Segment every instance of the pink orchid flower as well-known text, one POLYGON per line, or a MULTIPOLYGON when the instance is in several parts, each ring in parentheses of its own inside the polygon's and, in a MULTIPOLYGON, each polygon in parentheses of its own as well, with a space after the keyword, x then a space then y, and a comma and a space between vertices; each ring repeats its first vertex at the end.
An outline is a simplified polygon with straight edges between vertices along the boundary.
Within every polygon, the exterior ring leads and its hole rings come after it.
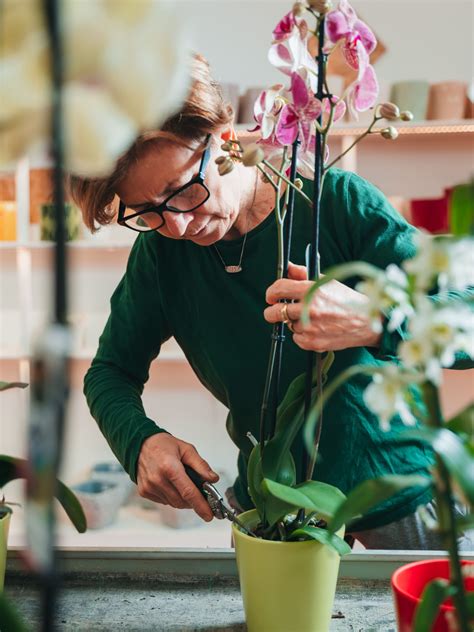
POLYGON ((306 71, 310 86, 314 94, 317 89, 317 79, 318 69, 317 64, 309 52, 307 46, 307 38, 301 38, 298 30, 285 40, 278 42, 272 45, 268 54, 268 59, 270 63, 286 75, 290 76, 294 73, 306 71))
POLYGON ((296 29, 300 29, 300 35, 303 36, 307 31, 307 25, 304 20, 296 18, 292 10, 282 18, 273 31, 273 38, 276 42, 285 40, 292 36, 296 29))
POLYGON ((377 43, 375 36, 371 30, 363 21, 359 20, 354 10, 347 0, 340 0, 338 9, 327 14, 326 19, 326 35, 331 44, 335 44, 343 39, 342 51, 349 66, 357 70, 359 70, 361 49, 369 56, 376 47, 377 43))
POLYGON ((275 135, 277 140, 283 145, 288 145, 292 144, 298 135, 301 141, 303 153, 307 150, 313 131, 314 126, 313 123, 322 112, 322 102, 315 98, 308 88, 303 78, 297 73, 292 73, 291 78, 291 94, 293 102, 283 106, 276 126, 275 135))
POLYGON ((274 131, 278 116, 283 106, 283 96, 286 91, 283 84, 276 84, 267 90, 263 90, 255 102, 254 107, 254 117, 257 123, 256 127, 249 131, 254 131, 261 130, 261 135, 263 139, 267 139, 271 137, 274 131), (279 99, 276 97, 282 97, 279 99))
MULTIPOLYGON (((333 123, 339 121, 344 115, 346 111, 346 103, 338 97, 336 95, 332 95, 331 100, 334 105, 335 105, 333 119, 333 123)), ((323 118, 322 120, 323 126, 326 125, 329 119, 331 108, 329 101, 329 98, 324 98, 323 118)))
POLYGON ((359 74, 359 78, 349 87, 347 98, 350 112, 356 120, 358 117, 357 112, 362 112, 371 108, 375 105, 379 91, 378 83, 375 71, 371 65, 367 65, 363 73, 359 74))
POLYGON ((374 68, 370 64, 369 54, 365 50, 360 42, 358 43, 359 53, 359 60, 358 77, 351 85, 348 90, 347 96, 347 100, 351 114, 356 119, 358 119, 357 112, 362 112, 371 108, 375 105, 379 91, 379 86, 374 68))

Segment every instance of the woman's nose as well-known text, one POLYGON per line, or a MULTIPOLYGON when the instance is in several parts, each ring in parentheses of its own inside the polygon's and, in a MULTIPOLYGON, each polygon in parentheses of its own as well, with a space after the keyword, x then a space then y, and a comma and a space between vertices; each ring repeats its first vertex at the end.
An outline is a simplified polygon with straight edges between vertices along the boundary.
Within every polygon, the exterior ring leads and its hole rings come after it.
POLYGON ((185 234, 187 226, 193 221, 194 215, 190 213, 178 213, 167 211, 163 213, 163 215, 165 222, 166 227, 172 237, 181 237, 185 234))

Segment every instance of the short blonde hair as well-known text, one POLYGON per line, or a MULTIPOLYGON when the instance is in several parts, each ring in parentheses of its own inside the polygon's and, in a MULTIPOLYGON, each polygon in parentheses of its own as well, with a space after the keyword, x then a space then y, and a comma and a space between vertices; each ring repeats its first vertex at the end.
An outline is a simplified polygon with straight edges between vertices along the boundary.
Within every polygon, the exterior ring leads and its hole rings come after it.
POLYGON ((179 112, 166 120, 159 130, 148 131, 140 135, 126 153, 119 158, 112 174, 104 178, 85 178, 69 175, 67 185, 71 198, 81 210, 85 224, 93 232, 97 231, 99 226, 111 223, 116 215, 115 191, 119 183, 126 174, 129 168, 139 157, 145 145, 156 139, 168 139, 183 144, 190 142, 202 141, 206 135, 232 123, 233 117, 232 107, 224 101, 220 86, 211 76, 208 62, 200 55, 194 54, 191 67, 191 87, 185 102, 179 112))

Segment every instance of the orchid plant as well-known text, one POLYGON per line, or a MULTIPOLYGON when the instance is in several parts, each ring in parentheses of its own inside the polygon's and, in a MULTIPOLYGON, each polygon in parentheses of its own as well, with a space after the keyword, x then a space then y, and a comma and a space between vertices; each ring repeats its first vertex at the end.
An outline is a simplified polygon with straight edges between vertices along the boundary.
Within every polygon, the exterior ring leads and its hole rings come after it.
MULTIPOLYGON (((474 524, 473 514, 455 519, 453 505, 455 496, 472 508, 474 501, 474 407, 468 408, 446 423, 438 401, 443 367, 450 367, 460 352, 474 359, 474 319, 466 289, 474 284, 474 239, 460 235, 433 238, 421 233, 418 237, 418 254, 399 268, 393 264, 383 271, 361 261, 340 265, 320 276, 316 266, 313 287, 305 299, 307 310, 314 293, 327 282, 357 276, 362 279, 357 288, 370 298, 365 308, 376 332, 381 330, 384 318, 388 330, 403 332, 398 351, 400 362, 372 368, 352 366, 323 388, 334 354, 319 355, 311 379, 311 408, 307 412, 304 374, 294 380, 276 411, 273 427, 268 436, 265 426, 273 367, 278 355, 279 331, 274 332, 262 410, 260 442, 248 434, 254 446, 248 464, 249 493, 261 518, 255 536, 284 541, 315 539, 328 545, 342 555, 351 549, 335 532, 401 490, 410 486, 432 487, 439 507, 439 523, 427 525, 441 533, 451 560, 451 581, 436 580, 428 585, 416 615, 415 632, 430 629, 440 604, 450 596, 455 604, 455 629, 467 632, 474 605, 465 595, 456 534, 474 524), (323 404, 347 379, 363 371, 373 374, 364 396, 367 406, 378 416, 382 430, 389 430, 392 417, 398 414, 408 427, 400 436, 400 441, 416 438, 426 441, 434 449, 435 459, 431 477, 391 475, 363 482, 346 497, 336 488, 311 479, 318 451, 323 404), (297 482, 290 446, 302 427, 311 462, 304 482, 297 482), (412 393, 415 385, 422 390, 424 409, 420 407, 412 393), (424 427, 413 427, 417 418, 425 422, 424 427)), ((256 166, 275 190, 275 214, 278 230, 278 279, 285 275, 287 263, 284 223, 291 220, 292 197, 299 195, 317 211, 325 174, 345 153, 369 134, 381 134, 386 140, 395 140, 399 134, 393 125, 377 126, 380 121, 412 120, 411 112, 401 112, 395 103, 377 103, 378 81, 369 57, 378 44, 371 29, 359 19, 347 0, 341 0, 334 11, 329 0, 297 2, 275 27, 268 59, 288 80, 261 92, 253 108, 259 140, 245 149, 235 136, 222 146, 229 156, 217 160, 221 174, 228 173, 239 160, 246 166, 256 166), (343 117, 347 109, 352 116, 373 108, 373 121, 342 154, 330 159, 327 140, 332 125, 343 117), (329 93, 325 70, 329 55, 338 47, 357 76, 340 97, 329 93), (297 174, 315 179, 314 200, 305 194, 297 174), (287 189, 281 201, 282 183, 287 189), (312 53, 318 47, 317 63, 312 53), (311 29, 306 15, 315 23, 311 29)))

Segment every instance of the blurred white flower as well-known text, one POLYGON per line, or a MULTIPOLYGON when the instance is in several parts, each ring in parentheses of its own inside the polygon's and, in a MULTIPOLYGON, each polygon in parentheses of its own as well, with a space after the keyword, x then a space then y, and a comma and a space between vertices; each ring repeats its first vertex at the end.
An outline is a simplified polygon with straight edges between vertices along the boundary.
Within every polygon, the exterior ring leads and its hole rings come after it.
POLYGON ((406 274, 397 266, 391 263, 385 271, 375 278, 367 279, 357 284, 356 290, 364 294, 369 300, 362 306, 358 306, 358 310, 362 309, 371 322, 372 329, 379 334, 382 330, 381 314, 389 316, 388 331, 395 331, 413 311, 407 291, 408 284, 406 274))
POLYGON ((425 373, 426 377, 436 384, 441 383, 441 368, 453 366, 456 352, 464 352, 474 358, 474 314, 466 305, 446 306, 440 306, 435 302, 427 297, 419 296, 416 301, 416 308, 414 314, 409 318, 408 331, 410 338, 399 345, 398 353, 405 366, 421 370, 425 373))
POLYGON ((363 395, 365 403, 372 412, 378 416, 381 430, 386 431, 390 431, 390 421, 395 415, 399 415, 405 425, 414 425, 416 421, 406 401, 405 396, 409 382, 407 381, 407 377, 400 369, 397 365, 391 363, 385 365, 380 371, 373 376, 373 380, 365 390, 363 395))
POLYGON ((415 257, 404 262, 403 266, 407 273, 414 275, 416 280, 416 287, 420 290, 429 290, 436 280, 440 290, 443 291, 448 289, 461 290, 474 285, 474 239, 470 238, 457 239, 439 238, 421 232, 415 237, 418 249, 415 257))
MULTIPOLYGON (((69 172, 85 176, 103 176, 112 169, 116 160, 142 131, 158 128, 164 120, 180 107, 188 89, 189 57, 182 24, 176 8, 161 0, 142 0, 136 3, 125 0, 95 0, 91 2, 64 0, 61 4, 61 27, 64 56, 64 111, 66 167, 69 172)), ((45 29, 40 0, 2 0, 2 39, 0 43, 0 168, 9 168, 24 154, 49 145, 51 93, 49 41, 45 29)))

